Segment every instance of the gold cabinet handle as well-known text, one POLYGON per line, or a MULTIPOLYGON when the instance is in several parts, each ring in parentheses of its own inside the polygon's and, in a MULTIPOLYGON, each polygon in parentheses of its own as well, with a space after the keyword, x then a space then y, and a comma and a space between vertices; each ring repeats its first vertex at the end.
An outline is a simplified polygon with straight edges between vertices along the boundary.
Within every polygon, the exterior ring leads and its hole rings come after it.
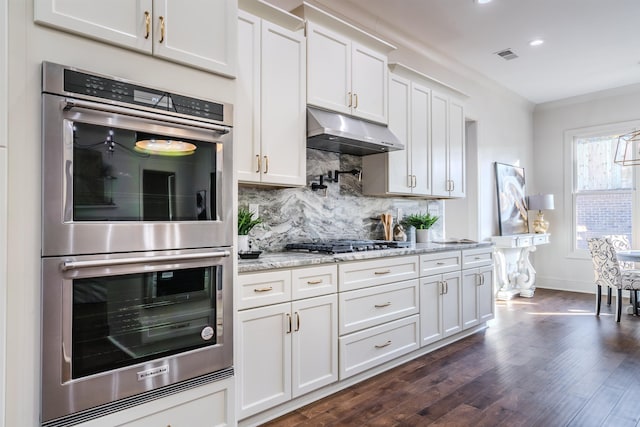
POLYGON ((438 262, 435 264, 440 265, 445 265, 445 262, 438 262))
POLYGON ((374 274, 377 275, 382 275, 391 273, 391 270, 385 270, 383 271, 375 271, 374 274))
POLYGON ((412 175, 412 188, 416 188, 417 186, 417 177, 414 175, 412 175))
POLYGON ((485 276, 482 274, 480 275, 481 281, 480 285, 483 286, 485 283, 485 276))
POLYGON ((257 168, 255 172, 255 173, 259 173, 261 170, 261 159, 260 155, 256 155, 257 164, 257 168))
POLYGON ((391 340, 389 340, 385 343, 380 345, 375 345, 375 348, 379 348, 378 349, 386 347, 390 345, 391 345, 391 340))
POLYGON ((300 330, 300 317, 299 312, 297 312, 295 313, 296 317, 296 328, 295 330, 296 332, 300 330))
POLYGON ((348 100, 348 107, 351 108, 352 106, 352 101, 353 97, 352 92, 348 92, 347 94, 348 100))
POLYGON ((439 289, 439 295, 444 295, 444 283, 443 281, 439 281, 438 283, 439 289))
POLYGON ((268 286, 270 287, 258 288, 254 289, 254 292, 258 293, 263 292, 267 292, 273 290, 273 288, 272 286, 268 286))
POLYGON ((163 43, 165 36, 165 20, 163 16, 159 16, 160 28, 160 34, 161 32, 159 43, 163 43))
POLYGON ((264 173, 267 174, 269 170, 269 158, 268 156, 264 156, 264 160, 265 164, 264 173))
POLYGON ((151 30, 151 18, 149 10, 144 12, 145 18, 145 34, 144 38, 147 39, 149 38, 151 30))
POLYGON ((356 93, 354 93, 355 103, 353 108, 358 108, 358 94, 356 93))
POLYGON ((377 308, 382 308, 387 307, 391 305, 391 302, 386 302, 388 303, 380 304, 375 304, 374 307, 377 308))
POLYGON ((407 187, 412 188, 413 186, 413 175, 407 175, 407 187))
POLYGON ((448 294, 448 282, 446 281, 442 282, 444 283, 445 291, 445 292, 443 293, 448 294))
POLYGON ((286 313, 286 316, 288 325, 288 329, 286 333, 289 334, 292 332, 292 322, 291 315, 288 313, 286 313))
POLYGON ((311 280, 307 281, 307 284, 312 285, 320 284, 324 281, 320 279, 321 280, 311 280))

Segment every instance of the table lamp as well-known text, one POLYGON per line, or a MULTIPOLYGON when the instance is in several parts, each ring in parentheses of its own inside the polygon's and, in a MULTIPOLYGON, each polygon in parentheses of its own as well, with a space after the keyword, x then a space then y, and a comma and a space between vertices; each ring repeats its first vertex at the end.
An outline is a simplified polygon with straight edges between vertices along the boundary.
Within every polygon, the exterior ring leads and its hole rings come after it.
POLYGON ((528 196, 528 210, 538 210, 537 217, 533 222, 534 232, 537 233, 546 233, 550 223, 544 219, 543 210, 554 210, 554 198, 553 194, 537 194, 535 195, 528 196))

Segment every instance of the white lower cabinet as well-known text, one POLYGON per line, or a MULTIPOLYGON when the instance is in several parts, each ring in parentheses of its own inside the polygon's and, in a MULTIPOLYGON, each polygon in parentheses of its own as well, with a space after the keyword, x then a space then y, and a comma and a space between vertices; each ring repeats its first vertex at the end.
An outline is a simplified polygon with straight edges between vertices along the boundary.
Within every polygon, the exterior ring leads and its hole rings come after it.
POLYGON ((420 279, 420 322, 421 346, 427 345, 454 334, 462 331, 462 320, 461 299, 462 295, 460 271, 424 277, 420 279))
POLYGON ((236 425, 234 407, 234 378, 229 378, 184 391, 180 393, 159 399, 121 411, 90 421, 77 425, 81 427, 190 427, 197 426, 208 427, 231 426, 236 425))
POLYGON ((462 303, 463 329, 467 329, 487 321, 494 317, 493 267, 493 248, 481 248, 463 251, 462 290, 462 303))
MULTIPOLYGON (((273 290, 271 283, 280 283, 288 277, 293 283, 293 295, 307 295, 321 293, 328 294, 291 301, 291 294, 279 292, 280 299, 288 299, 285 303, 271 304, 273 299, 255 300, 250 304, 259 305, 266 301, 270 304, 239 311, 237 315, 236 332, 236 373, 240 389, 237 415, 242 419, 334 382, 338 380, 338 322, 336 286, 336 265, 304 269, 286 270, 240 275, 238 293, 247 294, 246 289, 255 289, 262 295, 273 290)), ((248 306, 245 298, 244 307, 248 306)))

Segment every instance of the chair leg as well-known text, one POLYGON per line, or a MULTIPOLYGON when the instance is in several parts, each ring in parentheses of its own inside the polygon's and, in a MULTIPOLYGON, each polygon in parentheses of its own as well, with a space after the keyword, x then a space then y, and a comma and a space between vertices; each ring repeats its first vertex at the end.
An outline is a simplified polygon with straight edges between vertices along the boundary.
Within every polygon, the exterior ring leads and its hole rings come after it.
POLYGON ((618 287, 617 291, 616 302, 616 322, 620 322, 621 318, 622 300, 622 289, 618 287))
POLYGON ((612 299, 612 289, 613 288, 609 287, 607 289, 607 304, 610 305, 611 305, 612 299))
POLYGON ((638 300, 638 290, 632 290, 632 300, 634 311, 634 315, 637 316, 639 315, 638 300))
POLYGON ((597 285, 596 302, 596 316, 599 316, 601 307, 601 285, 597 285))

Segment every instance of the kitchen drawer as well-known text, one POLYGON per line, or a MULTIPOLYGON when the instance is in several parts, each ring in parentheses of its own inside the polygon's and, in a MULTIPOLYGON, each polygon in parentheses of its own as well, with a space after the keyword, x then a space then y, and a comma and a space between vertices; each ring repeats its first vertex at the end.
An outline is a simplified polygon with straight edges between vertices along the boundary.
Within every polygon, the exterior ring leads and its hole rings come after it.
POLYGON ((337 265, 326 265, 322 266, 296 269, 292 270, 292 297, 294 300, 311 297, 325 295, 337 292, 337 265))
POLYGON ((418 256, 406 256, 394 258, 382 258, 366 261, 355 261, 338 265, 339 283, 339 291, 348 291, 373 286, 417 278, 418 276, 418 256))
POLYGON ((342 380, 410 352, 419 348, 419 315, 414 315, 348 335, 339 338, 340 370, 340 380, 342 380))
POLYGON ((420 276, 425 276, 456 271, 460 270, 462 265, 462 260, 461 251, 448 251, 444 252, 440 252, 429 254, 420 255, 420 276))
POLYGON ((462 254, 463 264, 462 268, 464 269, 478 267, 483 266, 492 265, 493 261, 492 254, 493 256, 493 248, 481 248, 477 249, 462 250, 462 254))
POLYGON ((339 334, 343 335, 418 313, 419 309, 419 289, 418 278, 412 280, 345 292, 339 293, 339 334))
POLYGON ((291 270, 278 270, 258 273, 242 274, 238 275, 238 291, 237 295, 236 306, 238 310, 291 301, 291 270))

